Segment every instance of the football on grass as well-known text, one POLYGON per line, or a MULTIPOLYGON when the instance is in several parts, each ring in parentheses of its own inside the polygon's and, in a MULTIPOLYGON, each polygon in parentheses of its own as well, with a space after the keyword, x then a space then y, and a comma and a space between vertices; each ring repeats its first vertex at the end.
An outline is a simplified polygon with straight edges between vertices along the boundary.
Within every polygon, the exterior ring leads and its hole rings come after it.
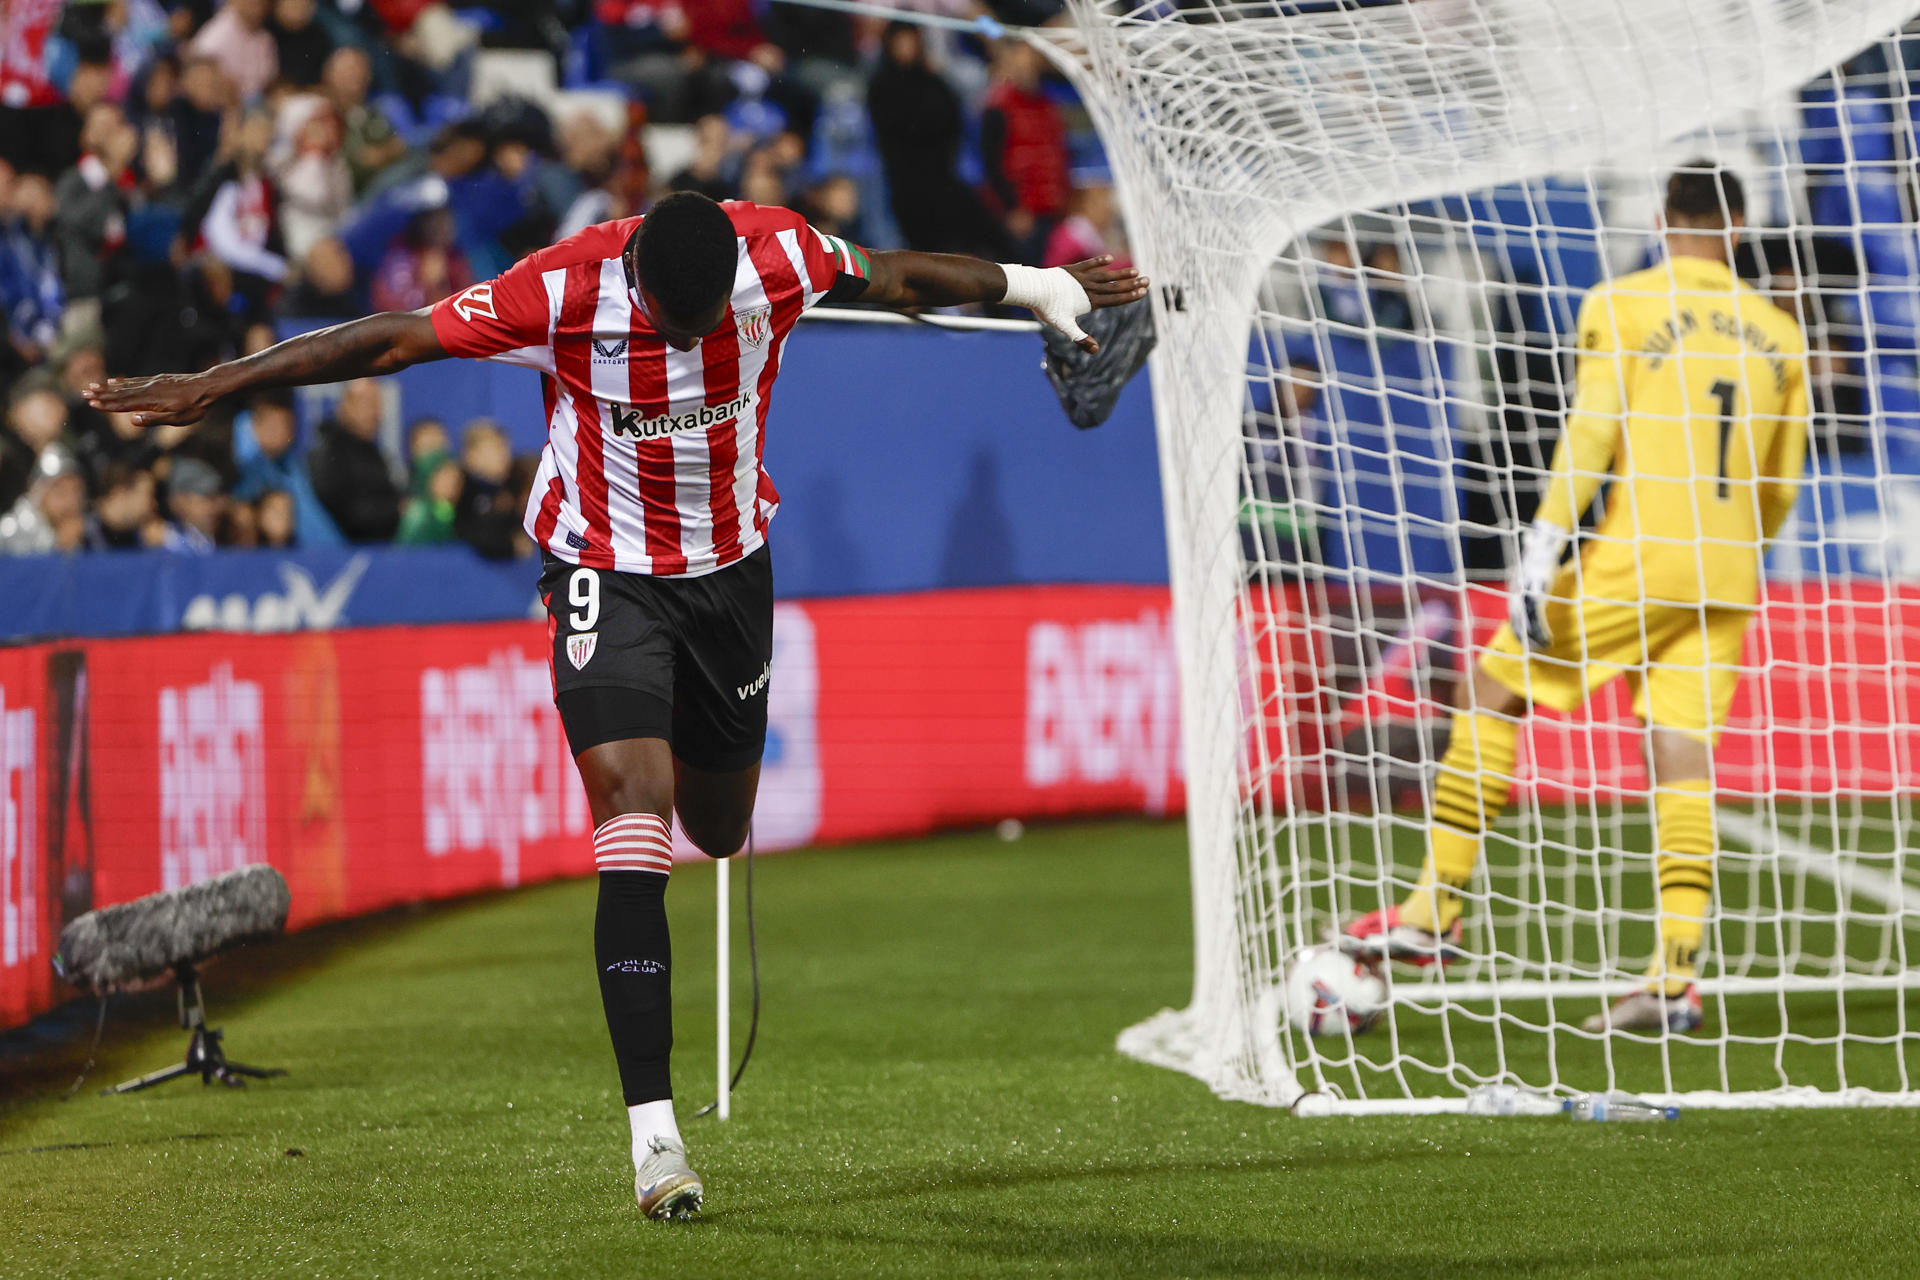
POLYGON ((1292 1025, 1312 1036, 1333 1036, 1362 1033, 1374 1024, 1388 1005, 1386 982, 1372 965, 1348 956, 1333 946, 1314 946, 1297 954, 1287 977, 1287 1010, 1292 1025))

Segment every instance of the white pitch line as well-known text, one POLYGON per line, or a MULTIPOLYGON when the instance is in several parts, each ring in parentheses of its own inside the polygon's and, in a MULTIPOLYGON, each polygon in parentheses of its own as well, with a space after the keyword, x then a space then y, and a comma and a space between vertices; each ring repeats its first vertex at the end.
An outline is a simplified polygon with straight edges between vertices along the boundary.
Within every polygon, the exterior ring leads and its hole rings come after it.
POLYGON ((1858 893, 1898 908, 1900 914, 1920 914, 1920 897, 1898 877, 1861 867, 1847 855, 1837 852, 1825 853, 1781 833, 1746 812, 1722 808, 1717 811, 1717 820, 1722 830, 1727 831, 1756 853, 1771 853, 1801 870, 1827 880, 1845 894, 1858 893))

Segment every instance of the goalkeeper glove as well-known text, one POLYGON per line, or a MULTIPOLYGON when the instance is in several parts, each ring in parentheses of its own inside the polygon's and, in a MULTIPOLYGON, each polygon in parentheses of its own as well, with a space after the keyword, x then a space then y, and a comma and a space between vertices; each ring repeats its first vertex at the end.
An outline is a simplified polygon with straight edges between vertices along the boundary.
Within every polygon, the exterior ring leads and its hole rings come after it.
POLYGON ((1094 310, 1084 287, 1066 269, 1057 267, 1043 269, 1017 264, 999 264, 1005 274, 1007 286, 1002 301, 1032 310, 1044 324, 1058 330, 1074 343, 1084 343, 1088 336, 1076 322, 1076 317, 1094 310))
POLYGON ((1523 534, 1520 560, 1509 581, 1509 620, 1516 637, 1525 645, 1541 649, 1551 646, 1552 634, 1545 617, 1547 595, 1570 536, 1569 531, 1550 520, 1536 520, 1523 534))

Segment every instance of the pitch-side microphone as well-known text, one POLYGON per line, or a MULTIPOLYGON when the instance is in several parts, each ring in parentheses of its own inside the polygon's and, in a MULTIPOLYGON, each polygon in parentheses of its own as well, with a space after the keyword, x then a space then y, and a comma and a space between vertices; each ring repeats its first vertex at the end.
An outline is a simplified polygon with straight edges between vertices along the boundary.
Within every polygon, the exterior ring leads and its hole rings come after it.
POLYGON ((281 873, 268 865, 248 866, 180 889, 162 892, 87 913, 65 926, 53 965, 66 981, 99 994, 138 988, 165 976, 182 964, 196 964, 239 944, 273 939, 283 933, 290 909, 290 891, 281 873))
POLYGON ((284 1071, 256 1069, 227 1061, 220 1045, 221 1031, 207 1028, 196 966, 217 954, 245 943, 269 940, 283 934, 292 902, 285 878, 273 867, 256 864, 192 885, 86 913, 65 926, 52 965, 66 981, 100 995, 140 988, 170 974, 177 984, 181 1026, 193 1033, 185 1063, 132 1080, 104 1092, 130 1092, 191 1073, 235 1087, 244 1083, 242 1077, 280 1076, 284 1071))

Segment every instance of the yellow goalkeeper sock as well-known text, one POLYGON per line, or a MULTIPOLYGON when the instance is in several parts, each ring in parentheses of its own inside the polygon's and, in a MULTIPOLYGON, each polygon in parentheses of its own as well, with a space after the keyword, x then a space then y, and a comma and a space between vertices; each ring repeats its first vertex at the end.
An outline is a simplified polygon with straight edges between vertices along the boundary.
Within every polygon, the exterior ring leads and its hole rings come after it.
POLYGON ((1416 888, 1400 904, 1400 923, 1444 934, 1462 912, 1457 893, 1466 885, 1477 862, 1484 831, 1506 806, 1513 784, 1519 725, 1515 722, 1483 713, 1460 711, 1454 715, 1450 740, 1434 787, 1429 850, 1416 888))
POLYGON ((1658 990, 1669 997, 1681 994, 1696 976, 1696 962, 1711 901, 1715 844, 1711 783, 1704 778, 1660 786, 1655 799, 1658 886, 1660 902, 1659 936, 1661 953, 1649 971, 1649 990, 1658 990))

